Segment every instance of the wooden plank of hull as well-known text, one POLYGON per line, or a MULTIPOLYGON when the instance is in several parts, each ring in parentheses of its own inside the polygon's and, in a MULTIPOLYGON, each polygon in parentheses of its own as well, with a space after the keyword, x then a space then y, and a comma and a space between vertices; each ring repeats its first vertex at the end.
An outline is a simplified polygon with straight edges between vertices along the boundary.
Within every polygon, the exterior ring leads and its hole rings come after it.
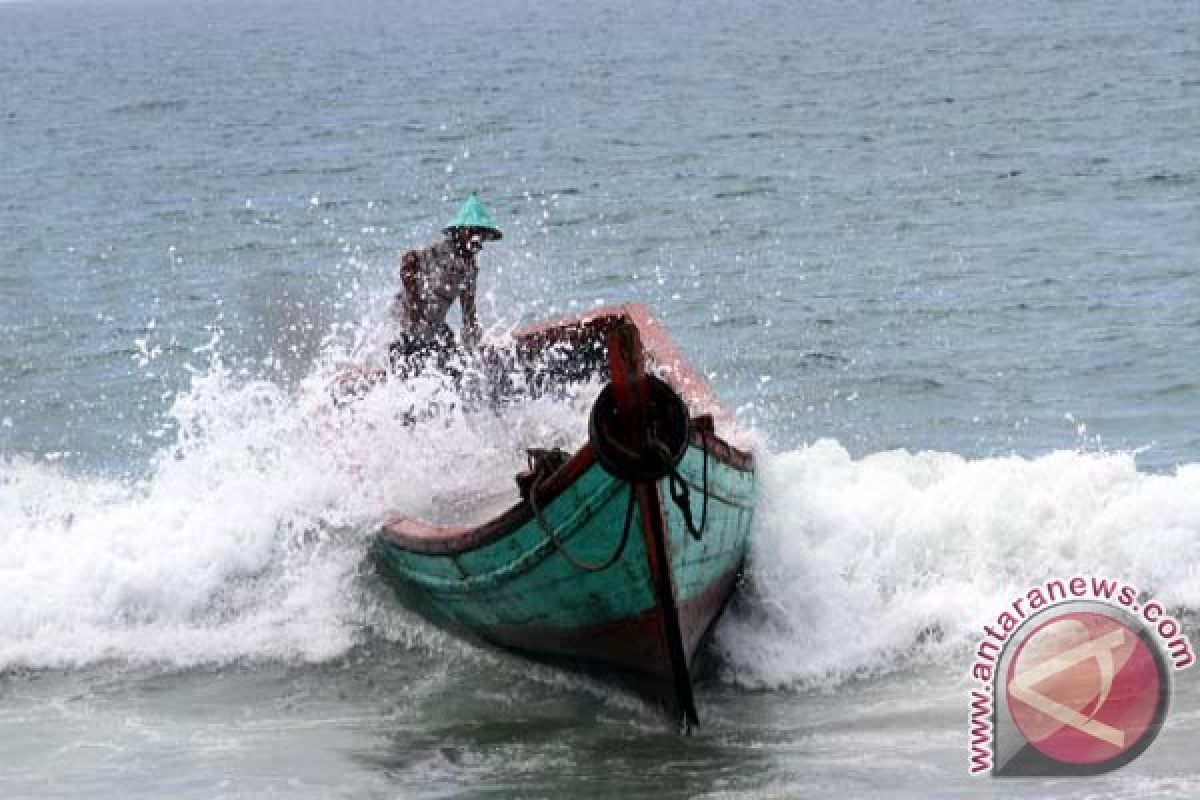
MULTIPOLYGON (((582 573, 572 567, 556 550, 536 520, 528 519, 504 535, 492 537, 470 550, 448 553, 411 547, 416 537, 399 538, 388 530, 377 540, 383 565, 395 580, 418 591, 421 610, 478 629, 503 621, 538 627, 575 628, 641 614, 654 605, 641 522, 636 520, 622 559, 601 573, 582 573)), ((753 516, 754 473, 712 458, 709 468, 709 522, 701 543, 693 541, 683 529, 682 516, 672 503, 665 507, 674 577, 680 601, 684 603, 741 561, 753 516)), ((621 531, 628 495, 627 486, 592 461, 558 496, 544 503, 543 515, 564 546, 579 558, 599 562, 612 552, 621 531)), ((702 480, 704 452, 693 443, 680 465, 681 473, 698 495, 702 480)), ((394 527, 409 527, 399 519, 394 527)))
MULTIPOLYGON (((608 665, 625 671, 624 681, 650 700, 663 706, 671 713, 685 719, 687 715, 686 698, 679 698, 669 653, 664 645, 662 611, 657 607, 640 615, 572 629, 541 628, 524 625, 495 625, 472 632, 495 644, 539 658, 552 657, 608 665)), ((687 661, 690 667, 705 636, 719 617, 735 588, 740 575, 741 564, 721 575, 703 591, 679 605, 678 614, 687 661)))
MULTIPOLYGON (((431 616, 479 632, 522 628, 537 632, 523 646, 537 651, 539 642, 586 639, 586 632, 619 629, 627 620, 636 620, 655 609, 644 536, 638 520, 622 559, 604 573, 579 573, 556 552, 535 520, 529 519, 504 536, 496 537, 470 551, 453 554, 418 552, 388 533, 379 539, 380 562, 411 604, 431 616)), ((684 648, 689 663, 706 628, 733 586, 753 520, 754 473, 709 456, 709 521, 700 543, 687 535, 680 512, 670 502, 664 507, 684 648), (714 609, 713 594, 721 596, 714 609)), ((620 532, 627 497, 625 485, 591 462, 563 492, 545 504, 544 515, 568 549, 583 559, 598 560, 610 552, 620 532)), ((700 505, 704 455, 697 438, 678 467, 685 480, 693 487, 694 505, 700 505)), ((619 655, 611 663, 652 672, 662 671, 662 659, 638 660, 619 655)), ((605 661, 603 647, 591 652, 547 651, 605 661)), ((487 636, 505 644, 518 645, 507 636, 487 636)))
MULTIPOLYGON (((666 678, 671 678, 670 663, 660 635, 659 609, 655 608, 642 614, 575 628, 543 628, 521 624, 497 624, 474 631, 495 644, 536 654, 548 654, 608 664, 666 678)), ((740 575, 740 565, 721 575, 703 591, 680 604, 678 611, 689 665, 694 661, 700 644, 720 614, 735 588, 740 575)))
MULTIPOLYGON (((452 555, 477 549, 506 536, 534 518, 529 503, 521 502, 495 518, 473 527, 431 525, 402 515, 388 515, 381 529, 381 534, 403 548, 418 553, 452 555)), ((694 447, 705 447, 711 452, 714 463, 722 463, 742 472, 754 471, 753 455, 733 447, 719 437, 712 434, 701 418, 694 421, 691 442, 694 447)), ((578 480, 596 461, 589 444, 585 444, 571 459, 542 485, 538 495, 539 505, 544 508, 578 480)))

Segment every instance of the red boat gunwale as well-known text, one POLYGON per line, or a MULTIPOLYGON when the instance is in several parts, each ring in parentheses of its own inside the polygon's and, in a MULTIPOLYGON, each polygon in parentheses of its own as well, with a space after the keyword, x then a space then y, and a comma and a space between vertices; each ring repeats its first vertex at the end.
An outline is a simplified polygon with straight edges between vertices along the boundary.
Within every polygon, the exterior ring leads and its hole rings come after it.
MULTIPOLYGON (((732 420, 720 404, 707 381, 682 355, 644 305, 633 303, 599 308, 587 313, 518 329, 514 334, 519 348, 534 352, 559 344, 577 344, 601 340, 614 324, 623 319, 633 322, 641 336, 644 350, 666 381, 679 391, 693 413, 690 435, 690 443, 708 450, 711 457, 728 466, 743 472, 754 469, 753 453, 733 446, 714 432, 716 422, 731 424, 732 420)), ((530 504, 522 500, 494 518, 475 526, 438 526, 400 515, 386 517, 381 532, 384 539, 408 551, 428 555, 451 556, 478 549, 510 534, 534 518, 530 504)), ((585 443, 567 462, 540 486, 536 497, 539 507, 544 507, 569 488, 596 460, 591 444, 585 443)))

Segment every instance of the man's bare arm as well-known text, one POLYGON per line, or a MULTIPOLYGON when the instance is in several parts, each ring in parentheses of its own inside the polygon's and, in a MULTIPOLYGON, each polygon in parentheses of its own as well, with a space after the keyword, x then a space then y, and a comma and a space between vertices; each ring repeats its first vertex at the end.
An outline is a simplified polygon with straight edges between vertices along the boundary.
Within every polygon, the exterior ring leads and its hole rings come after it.
POLYGON ((415 325, 420 323, 423 319, 423 310, 421 306, 419 287, 420 283, 419 270, 419 259, 416 252, 411 250, 404 253, 401 258, 400 277, 405 296, 404 300, 410 322, 415 325))
POLYGON ((476 303, 477 271, 472 273, 461 294, 461 301, 463 324, 463 342, 469 348, 474 349, 482 337, 482 333, 478 319, 476 303))

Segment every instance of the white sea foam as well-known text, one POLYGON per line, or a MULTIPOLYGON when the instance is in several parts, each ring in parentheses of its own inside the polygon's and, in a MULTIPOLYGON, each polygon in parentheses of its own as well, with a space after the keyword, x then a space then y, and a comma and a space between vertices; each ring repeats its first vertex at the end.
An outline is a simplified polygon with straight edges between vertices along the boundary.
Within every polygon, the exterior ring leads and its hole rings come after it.
POLYGON ((362 637, 370 608, 356 576, 362 571, 367 544, 384 511, 395 510, 421 517, 436 517, 437 505, 484 485, 511 487, 525 448, 582 441, 584 416, 575 406, 533 400, 498 414, 486 409, 464 412, 461 399, 436 380, 384 385, 348 409, 332 409, 326 388, 336 360, 332 357, 305 382, 289 391, 272 382, 240 378, 218 362, 198 374, 171 410, 179 431, 178 442, 160 453, 147 478, 118 480, 72 475, 57 467, 17 458, 0 462, 0 667, 75 665, 110 659, 189 665, 252 658, 323 660, 344 652, 362 637), (406 424, 406 412, 439 403, 442 413, 417 425, 406 424))
MULTIPOLYGON (((147 477, 135 481, 87 477, 23 459, 0 462, 0 667, 73 665, 111 659, 184 665, 256 658, 324 660, 344 652, 380 624, 362 579, 367 544, 385 510, 437 520, 448 501, 486 486, 504 490, 491 504, 515 499, 513 479, 527 446, 571 446, 584 440, 589 394, 567 404, 547 399, 516 404, 500 412, 463 410, 463 399, 436 381, 386 384, 344 410, 331 409, 326 388, 340 361, 357 355, 365 340, 346 353, 327 346, 319 366, 298 387, 247 379, 219 363, 198 372, 172 408, 179 441, 161 452, 147 477), (404 424, 407 412, 436 404, 442 413, 417 425, 404 424)), ((748 590, 719 627, 715 644, 727 677, 752 686, 803 685, 891 667, 915 656, 937 658, 958 652, 1003 605, 1029 585, 1047 578, 1094 572, 1133 582, 1174 606, 1200 607, 1200 465, 1185 466, 1168 476, 1139 472, 1131 455, 1057 452, 1038 458, 966 459, 955 454, 887 452, 856 459, 831 440, 786 453, 761 456, 761 507, 753 539, 748 590)))
POLYGON ((1060 451, 1032 459, 1013 457, 972 460, 944 452, 883 452, 856 460, 838 443, 826 440, 767 459, 762 469, 761 512, 752 548, 749 593, 720 626, 716 642, 727 676, 751 686, 811 685, 890 667, 916 657, 944 658, 959 654, 1010 601, 1041 580, 1096 573, 1132 583, 1176 608, 1200 609, 1200 465, 1188 465, 1167 476, 1139 472, 1132 455, 1060 451))

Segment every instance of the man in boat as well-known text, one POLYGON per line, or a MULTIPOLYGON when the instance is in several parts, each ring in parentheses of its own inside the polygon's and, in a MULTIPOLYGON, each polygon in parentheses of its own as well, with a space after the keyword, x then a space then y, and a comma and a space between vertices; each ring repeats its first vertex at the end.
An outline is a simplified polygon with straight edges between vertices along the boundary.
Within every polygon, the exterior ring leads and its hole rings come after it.
POLYGON ((463 345, 473 352, 480 342, 481 334, 476 307, 478 269, 477 256, 485 242, 502 239, 502 234, 476 195, 472 193, 461 206, 455 219, 443 229, 444 238, 420 250, 409 250, 401 256, 398 274, 402 289, 395 297, 392 307, 393 317, 404 327, 404 332, 388 349, 393 370, 405 377, 418 373, 431 356, 444 369, 449 355, 456 347, 454 334, 446 322, 447 314, 457 299, 461 304, 463 345))

